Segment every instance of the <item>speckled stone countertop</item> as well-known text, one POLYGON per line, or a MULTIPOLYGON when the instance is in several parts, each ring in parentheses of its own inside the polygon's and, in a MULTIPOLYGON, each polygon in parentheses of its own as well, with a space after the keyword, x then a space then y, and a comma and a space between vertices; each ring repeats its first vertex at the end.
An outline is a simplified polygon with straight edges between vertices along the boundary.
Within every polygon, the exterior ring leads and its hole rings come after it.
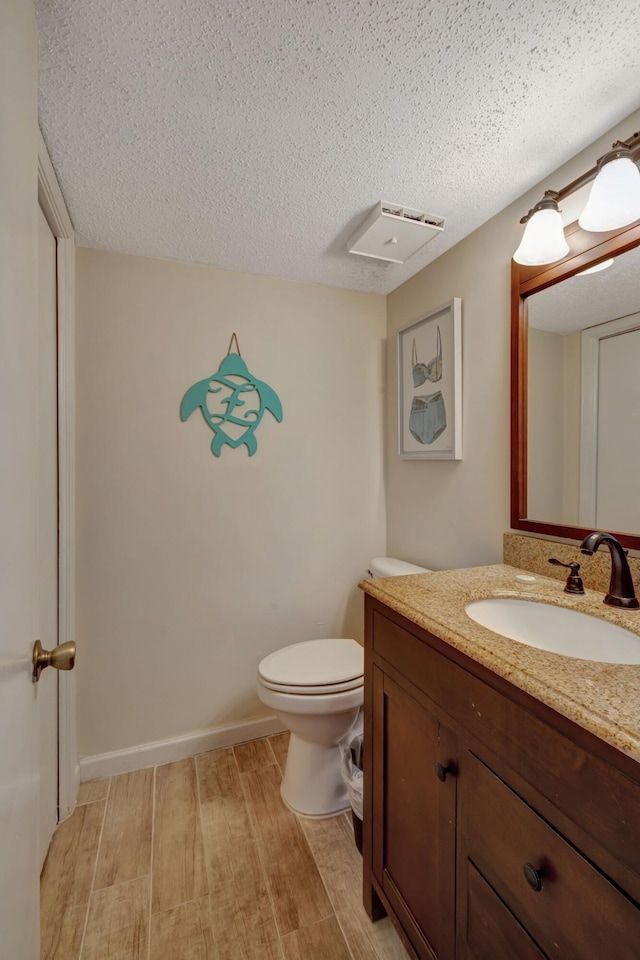
POLYGON ((466 605, 475 600, 493 597, 508 597, 555 604, 599 617, 640 635, 640 611, 628 611, 604 606, 602 593, 587 590, 585 596, 571 596, 563 592, 563 582, 538 575, 532 584, 522 584, 515 577, 528 572, 506 564, 362 581, 360 588, 416 624, 431 632, 461 652, 636 760, 640 762, 640 665, 616 665, 571 658, 543 651, 504 637, 476 623, 465 612, 466 605))

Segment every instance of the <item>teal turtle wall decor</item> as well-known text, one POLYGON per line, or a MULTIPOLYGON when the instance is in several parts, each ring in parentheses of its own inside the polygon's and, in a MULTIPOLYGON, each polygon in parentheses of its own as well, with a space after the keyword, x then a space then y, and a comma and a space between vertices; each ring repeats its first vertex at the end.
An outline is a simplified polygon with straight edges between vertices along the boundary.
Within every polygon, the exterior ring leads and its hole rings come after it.
POLYGON ((282 421, 283 415, 281 402, 274 390, 251 374, 241 356, 237 338, 235 332, 231 338, 227 355, 216 373, 194 384, 183 397, 180 409, 181 421, 186 421, 196 409, 200 408, 205 421, 214 434, 211 444, 211 452, 218 458, 225 443, 234 448, 246 444, 249 456, 253 456, 257 448, 255 432, 262 419, 264 412, 268 410, 278 422, 282 421), (237 352, 230 352, 235 338, 237 352))

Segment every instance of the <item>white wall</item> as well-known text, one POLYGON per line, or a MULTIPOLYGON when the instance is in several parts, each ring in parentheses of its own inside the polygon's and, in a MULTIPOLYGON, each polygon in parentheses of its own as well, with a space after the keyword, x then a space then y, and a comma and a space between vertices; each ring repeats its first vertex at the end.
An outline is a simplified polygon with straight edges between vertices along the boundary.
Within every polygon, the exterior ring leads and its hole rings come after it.
POLYGON ((255 673, 260 658, 283 645, 320 636, 362 636, 362 600, 355 583, 364 576, 370 559, 386 550, 382 446, 385 312, 383 297, 218 270, 214 268, 80 249, 77 262, 77 606, 80 754, 95 755, 267 713, 255 695, 255 673), (250 371, 277 390, 285 411, 282 425, 266 413, 257 434, 257 454, 225 447, 219 460, 210 453, 211 434, 197 410, 185 424, 178 419, 181 397, 193 383, 217 371, 233 330, 250 371))
POLYGON ((39 689, 30 682, 30 658, 38 627, 38 409, 37 270, 37 39, 33 4, 27 0, 1 0, 0 11, 0 539, 0 954, 5 958, 32 960, 39 956, 38 816, 39 806, 39 689))
MULTIPOLYGON (((613 140, 630 136, 640 125, 640 112, 635 113, 613 130, 388 296, 387 425, 387 549, 390 554, 421 564, 441 568, 500 562, 502 555, 502 534, 509 526, 510 322, 510 262, 521 236, 520 218, 542 195, 544 189, 563 186, 592 166, 597 158, 609 149, 613 140), (397 454, 397 387, 396 330, 455 297, 462 298, 463 352, 463 461, 428 462, 400 460, 397 454)), ((563 203, 563 216, 566 223, 576 219, 581 199, 576 195, 563 203)))

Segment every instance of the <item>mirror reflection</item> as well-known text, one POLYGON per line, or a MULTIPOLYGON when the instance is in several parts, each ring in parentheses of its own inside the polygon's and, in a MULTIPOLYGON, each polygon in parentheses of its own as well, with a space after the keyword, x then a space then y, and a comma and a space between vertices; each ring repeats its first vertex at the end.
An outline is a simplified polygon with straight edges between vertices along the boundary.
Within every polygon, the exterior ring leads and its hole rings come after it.
POLYGON ((530 296, 527 300, 528 320, 528 511, 528 519, 636 534, 640 533, 640 308, 640 247, 616 257, 604 269, 584 272, 530 296))

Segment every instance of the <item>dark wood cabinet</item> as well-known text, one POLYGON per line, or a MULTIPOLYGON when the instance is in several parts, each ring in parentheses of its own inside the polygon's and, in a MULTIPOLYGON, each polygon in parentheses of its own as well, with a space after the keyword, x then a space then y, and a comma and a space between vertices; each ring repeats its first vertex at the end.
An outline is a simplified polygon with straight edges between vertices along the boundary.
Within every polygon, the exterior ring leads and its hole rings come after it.
POLYGON ((411 955, 422 960, 618 960, 640 960, 640 765, 369 596, 366 600, 365 717, 364 903, 373 920, 389 912, 411 955))
POLYGON ((412 697, 403 684, 396 682, 374 666, 374 710, 382 729, 380 748, 376 753, 373 777, 379 788, 373 795, 373 870, 379 884, 405 929, 409 931, 418 956, 427 960, 434 956, 447 960, 454 959, 455 831, 456 777, 444 770, 456 767, 456 750, 454 737, 425 706, 412 697), (440 763, 443 780, 437 780, 435 765, 440 763))

